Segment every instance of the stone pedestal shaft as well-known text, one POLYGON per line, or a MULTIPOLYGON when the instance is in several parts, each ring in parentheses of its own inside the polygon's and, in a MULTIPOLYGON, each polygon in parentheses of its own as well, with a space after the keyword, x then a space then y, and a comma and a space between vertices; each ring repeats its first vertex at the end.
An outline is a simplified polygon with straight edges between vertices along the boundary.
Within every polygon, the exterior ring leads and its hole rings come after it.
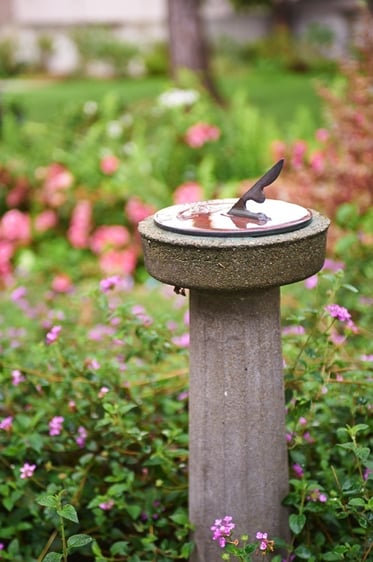
POLYGON ((235 537, 247 532, 252 540, 258 530, 267 531, 270 536, 287 536, 287 513, 280 505, 288 489, 288 477, 279 311, 279 287, 241 293, 215 293, 193 290, 190 295, 191 333, 190 356, 190 463, 189 514, 195 529, 196 550, 191 560, 201 562, 219 560, 219 545, 211 540, 210 527, 216 518, 232 515, 236 524, 235 537))

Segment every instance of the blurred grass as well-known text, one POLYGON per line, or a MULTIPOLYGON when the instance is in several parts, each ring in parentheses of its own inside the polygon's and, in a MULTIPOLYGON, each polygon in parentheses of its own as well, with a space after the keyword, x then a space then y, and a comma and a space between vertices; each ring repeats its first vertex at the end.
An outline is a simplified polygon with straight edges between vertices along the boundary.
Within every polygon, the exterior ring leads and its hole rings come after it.
MULTIPOLYGON (((167 77, 145 77, 147 78, 102 80, 86 79, 47 80, 41 81, 21 80, 1 81, 0 90, 5 105, 16 104, 22 108, 27 119, 38 122, 44 122, 54 119, 61 110, 67 110, 69 106, 89 100, 98 101, 109 93, 117 93, 124 102, 130 103, 144 99, 153 99, 172 85, 167 77)), ((288 126, 298 118, 299 112, 307 113, 315 129, 322 125, 322 106, 315 89, 316 75, 286 72, 278 70, 247 68, 247 70, 220 75, 216 80, 218 88, 228 103, 231 96, 238 90, 244 90, 247 94, 249 102, 265 116, 270 116, 285 134, 288 126)))

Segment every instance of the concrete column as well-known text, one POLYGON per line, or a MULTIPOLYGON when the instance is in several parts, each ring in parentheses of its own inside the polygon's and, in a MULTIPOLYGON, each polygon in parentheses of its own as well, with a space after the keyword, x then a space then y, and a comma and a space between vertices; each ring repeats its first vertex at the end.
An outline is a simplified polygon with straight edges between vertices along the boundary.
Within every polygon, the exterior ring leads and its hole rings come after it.
POLYGON ((214 562, 220 559, 219 545, 212 542, 210 528, 216 518, 232 515, 238 534, 247 533, 253 541, 257 530, 265 531, 272 535, 288 539, 287 514, 281 503, 288 490, 288 476, 280 324, 280 286, 307 278, 320 270, 324 262, 328 219, 313 211, 312 223, 296 231, 260 237, 217 238, 186 235, 163 230, 155 225, 152 216, 139 224, 144 252, 145 264, 150 274, 160 281, 190 290, 190 339, 189 516, 195 527, 194 537, 196 546, 191 562, 214 562))
POLYGON ((193 559, 199 562, 218 560, 218 545, 211 540, 210 526, 216 518, 232 515, 237 525, 235 536, 245 533, 254 538, 257 530, 266 531, 272 536, 287 536, 287 514, 280 504, 288 489, 288 472, 279 311, 279 288, 272 288, 236 294, 232 293, 215 294, 192 290, 190 295, 191 333, 190 358, 190 411, 189 516, 194 525, 197 548, 193 559))

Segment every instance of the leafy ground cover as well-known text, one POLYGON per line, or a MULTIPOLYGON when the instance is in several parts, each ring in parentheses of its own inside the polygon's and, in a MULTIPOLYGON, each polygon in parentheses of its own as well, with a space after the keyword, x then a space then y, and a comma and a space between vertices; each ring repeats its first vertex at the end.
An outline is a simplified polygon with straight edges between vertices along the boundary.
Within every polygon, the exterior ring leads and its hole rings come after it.
POLYGON ((326 211, 333 220, 327 259, 321 274, 283 290, 282 315, 291 493, 283 500, 289 508, 290 544, 278 555, 279 540, 261 529, 258 536, 235 541, 230 513, 222 526, 206 520, 206 529, 215 526, 217 555, 249 561, 253 550, 286 562, 342 560, 366 562, 372 557, 372 490, 371 429, 373 265, 371 261, 373 158, 370 124, 372 107, 370 42, 367 38, 356 61, 340 71, 345 83, 343 91, 323 89, 321 106, 327 111, 323 127, 305 112, 291 121, 292 135, 282 135, 277 120, 250 104, 251 93, 238 87, 225 107, 216 106, 190 77, 183 88, 158 90, 144 100, 125 99, 115 93, 96 99, 84 99, 57 115, 52 123, 25 119, 6 113, 3 118, 0 160, 0 275, 1 279, 0 350, 0 475, 0 551, 2 559, 17 562, 116 561, 143 562, 188 559, 192 548, 187 511, 187 392, 188 300, 149 279, 144 270, 136 224, 159 207, 203 198, 237 196, 278 157, 286 157, 286 172, 278 187, 281 196, 326 211))

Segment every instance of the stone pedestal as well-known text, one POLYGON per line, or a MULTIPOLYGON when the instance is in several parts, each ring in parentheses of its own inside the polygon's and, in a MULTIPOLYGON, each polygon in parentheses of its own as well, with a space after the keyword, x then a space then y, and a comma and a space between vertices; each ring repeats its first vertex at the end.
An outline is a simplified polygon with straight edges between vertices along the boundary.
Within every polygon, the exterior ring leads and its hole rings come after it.
POLYGON ((216 519, 230 514, 236 524, 235 537, 246 532, 252 540, 258 530, 268 532, 270 536, 288 537, 287 513, 280 504, 288 489, 288 473, 280 324, 280 286, 307 278, 321 269, 324 261, 328 220, 315 212, 311 224, 294 232, 257 238, 222 238, 191 236, 169 232, 158 228, 151 217, 139 224, 146 266, 150 274, 164 283, 190 289, 190 341, 189 488, 189 517, 195 528, 196 550, 192 557, 193 562, 213 562, 220 559, 219 546, 211 540, 210 527, 216 519))

